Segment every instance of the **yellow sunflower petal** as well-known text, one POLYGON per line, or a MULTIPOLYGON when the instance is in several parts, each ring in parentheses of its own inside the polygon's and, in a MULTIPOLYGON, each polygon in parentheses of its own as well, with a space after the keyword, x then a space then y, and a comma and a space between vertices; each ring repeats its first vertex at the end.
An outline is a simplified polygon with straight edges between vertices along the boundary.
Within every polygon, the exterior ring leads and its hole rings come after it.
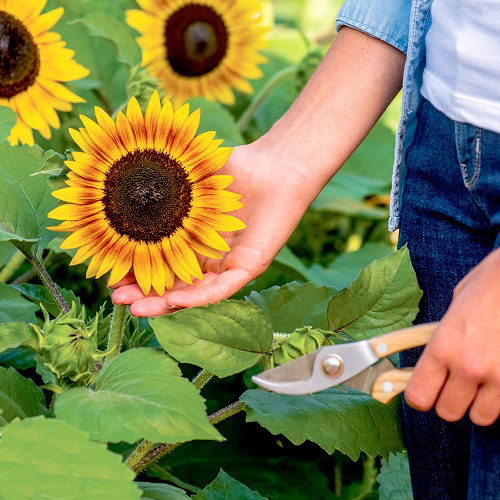
POLYGON ((130 241, 122 250, 122 251, 116 260, 110 276, 108 282, 110 286, 114 285, 124 278, 126 274, 130 271, 133 262, 134 248, 134 244, 130 241))
POLYGON ((184 222, 184 226, 190 235, 202 243, 215 249, 228 252, 230 248, 226 241, 214 230, 209 227, 208 225, 202 222, 188 217, 184 222))
POLYGON ((133 259, 134 273, 136 280, 144 295, 148 295, 151 289, 152 281, 152 270, 150 253, 148 244, 144 242, 136 242, 133 259))
POLYGON ((193 283, 189 272, 184 269, 184 268, 177 259, 174 254, 168 237, 162 240, 161 245, 164 257, 172 270, 180 279, 186 283, 191 284, 193 283))
POLYGON ((166 265, 161 248, 161 245, 157 244, 154 244, 149 246, 151 260, 152 274, 152 286, 158 295, 162 296, 165 292, 166 278, 165 269, 166 265))

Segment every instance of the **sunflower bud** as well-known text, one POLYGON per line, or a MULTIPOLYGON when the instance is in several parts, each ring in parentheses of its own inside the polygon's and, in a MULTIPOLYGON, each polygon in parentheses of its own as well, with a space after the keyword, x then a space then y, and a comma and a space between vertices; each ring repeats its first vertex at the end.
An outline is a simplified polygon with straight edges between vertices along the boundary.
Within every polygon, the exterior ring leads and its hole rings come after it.
POLYGON ((56 376, 56 380, 60 382, 64 379, 69 379, 73 382, 88 378, 93 370, 94 361, 100 357, 97 351, 97 332, 98 316, 90 325, 86 324, 84 311, 77 316, 75 303, 69 312, 61 314, 53 320, 49 320, 47 315, 43 330, 33 325, 32 326, 40 336, 38 362, 46 369, 56 376))
POLYGON ((292 333, 274 349, 274 361, 276 365, 280 365, 300 357, 313 351, 324 345, 330 345, 329 336, 328 337, 329 332, 307 326, 297 329, 292 333))
MULTIPOLYGON (((129 77, 127 84, 127 95, 130 97, 136 97, 142 109, 146 107, 154 91, 158 89, 160 83, 158 79, 150 74, 147 70, 139 65, 137 65, 130 70, 129 77)), ((160 89, 158 90, 163 94, 159 97, 164 98, 164 93, 160 89)))

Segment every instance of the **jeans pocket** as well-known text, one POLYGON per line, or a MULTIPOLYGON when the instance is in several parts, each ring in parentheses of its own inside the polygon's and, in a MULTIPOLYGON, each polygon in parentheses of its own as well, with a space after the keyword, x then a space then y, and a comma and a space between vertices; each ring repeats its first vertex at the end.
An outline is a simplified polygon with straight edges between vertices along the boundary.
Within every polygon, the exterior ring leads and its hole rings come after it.
POLYGON ((455 132, 457 155, 461 170, 464 183, 469 190, 473 189, 479 179, 481 171, 481 145, 482 129, 466 123, 455 122, 455 132))

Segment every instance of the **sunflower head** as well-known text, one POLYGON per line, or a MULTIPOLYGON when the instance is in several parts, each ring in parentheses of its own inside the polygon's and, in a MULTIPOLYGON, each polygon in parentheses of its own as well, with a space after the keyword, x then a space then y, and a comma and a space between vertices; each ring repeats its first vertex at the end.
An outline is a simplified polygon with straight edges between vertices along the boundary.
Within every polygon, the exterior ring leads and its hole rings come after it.
POLYGON ((257 64, 266 62, 266 58, 259 54, 258 50, 266 46, 269 27, 262 24, 262 3, 258 0, 137 0, 143 10, 132 10, 127 12, 127 23, 143 35, 137 39, 142 49, 143 57, 142 64, 161 81, 167 93, 174 96, 177 102, 183 102, 190 97, 199 96, 229 104, 234 102, 233 88, 246 93, 252 93, 253 89, 246 79, 259 78, 263 75, 257 64))
POLYGON ((214 140, 214 131, 196 135, 200 118, 199 109, 190 114, 188 103, 175 111, 170 100, 161 106, 159 95, 155 91, 144 116, 135 97, 129 101, 126 114, 120 111, 115 122, 101 108, 96 108, 96 122, 81 115, 84 128, 69 131, 83 152, 73 153, 74 160, 65 162, 69 168, 67 187, 53 192, 54 196, 66 202, 49 213, 49 217, 65 221, 51 230, 72 232, 60 248, 79 248, 71 263, 77 265, 92 256, 86 277, 100 276, 111 270, 110 284, 116 284, 133 267, 135 277, 143 292, 148 295, 152 287, 160 295, 173 286, 175 277, 192 284, 192 276, 204 279, 196 254, 221 259, 221 251, 229 251, 228 245, 217 231, 235 231, 246 227, 241 221, 227 213, 241 208, 240 195, 224 190, 234 179, 227 175, 213 175, 227 162, 232 148, 220 147, 222 141, 214 140))
POLYGON ((19 142, 34 145, 32 130, 38 130, 46 139, 51 137, 50 127, 58 128, 60 124, 56 110, 68 111, 72 109, 72 103, 84 101, 60 83, 79 79, 88 75, 88 70, 76 63, 73 59, 74 52, 64 47, 65 43, 57 33, 49 31, 60 18, 64 11, 62 7, 41 15, 47 0, 0 0, 0 105, 7 106, 14 110, 18 116, 17 123, 12 130, 9 139, 13 146, 19 142))

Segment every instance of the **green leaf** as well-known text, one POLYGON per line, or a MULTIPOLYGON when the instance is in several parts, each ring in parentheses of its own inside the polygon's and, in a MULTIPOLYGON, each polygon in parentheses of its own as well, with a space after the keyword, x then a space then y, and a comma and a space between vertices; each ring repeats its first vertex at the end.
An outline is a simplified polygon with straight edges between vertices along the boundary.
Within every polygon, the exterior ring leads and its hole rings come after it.
POLYGON ((64 162, 66 159, 66 157, 52 150, 46 152, 51 154, 45 161, 41 168, 31 175, 44 175, 59 176, 63 171, 66 167, 64 162))
POLYGON ((46 160, 53 155, 52 150, 46 153, 37 146, 31 147, 26 146, 18 147, 12 147, 5 142, 0 144, 0 176, 3 180, 0 184, 0 241, 13 241, 20 250, 29 255, 34 254, 40 255, 48 242, 54 237, 55 233, 47 230, 46 226, 50 224, 47 214, 58 202, 51 194, 51 189, 44 176, 35 176, 31 175, 42 167, 46 160), (34 242, 38 242, 34 250, 32 250, 34 242))
POLYGON ((380 486, 379 490, 380 500, 413 500, 413 496, 411 482, 408 459, 407 453, 401 453, 393 454, 391 453, 388 460, 382 458, 382 465, 380 473, 376 480, 380 486))
POLYGON ((103 499, 118 498, 122 500, 139 500, 141 491, 133 482, 134 474, 121 461, 121 456, 108 451, 105 445, 89 441, 88 435, 69 425, 58 420, 37 417, 9 423, 3 430, 0 445, 0 479, 2 500, 29 500, 37 498, 82 499, 103 499))
POLYGON ((8 107, 4 106, 0 106, 0 141, 6 140, 9 135, 12 129, 17 121, 17 114, 13 110, 8 107))
POLYGON ((31 379, 27 379, 22 376, 13 368, 8 368, 0 367, 0 429, 16 418, 22 419, 39 415, 51 415, 46 407, 44 393, 34 383, 31 379))
POLYGON ((240 482, 232 478, 221 469, 216 479, 202 490, 198 493, 192 496, 193 500, 232 500, 236 499, 255 500, 266 499, 257 492, 252 490, 240 482))
POLYGON ((319 287, 311 282, 303 285, 293 282, 280 287, 275 287, 259 292, 252 292, 247 300, 261 308, 272 321, 275 332, 290 333, 303 326, 311 326, 315 328, 328 329, 327 314, 328 302, 338 293, 335 288, 323 286, 319 287))
POLYGON ((82 388, 73 388, 60 395, 56 400, 55 409, 56 416, 89 433, 92 439, 107 442, 117 442, 122 441, 133 443, 142 438, 155 442, 174 442, 201 439, 224 440, 217 430, 209 423, 205 411, 204 400, 197 389, 186 379, 182 378, 176 362, 163 353, 147 348, 140 348, 124 352, 103 368, 99 374, 94 385, 94 390, 82 388))
POLYGON ((179 361, 194 364, 207 370, 219 377, 225 377, 242 371, 258 362, 261 356, 271 351, 273 329, 270 321, 257 307, 248 303, 231 300, 203 307, 195 307, 178 311, 172 314, 150 319, 150 324, 154 331, 161 346, 172 356, 179 361))
POLYGON ((185 500, 190 498, 185 492, 184 490, 168 484, 158 483, 137 482, 137 484, 143 493, 141 498, 145 499, 160 500, 185 500))
POLYGON ((36 321, 35 313, 40 307, 26 299, 17 291, 5 284, 0 283, 0 323, 7 323, 17 321, 30 322, 35 323, 36 321))
POLYGON ((362 452, 372 457, 379 454, 385 457, 391 452, 401 451, 403 447, 400 422, 398 414, 400 402, 398 398, 386 406, 364 393, 351 389, 337 389, 333 388, 310 395, 294 396, 248 389, 240 398, 245 404, 248 422, 257 422, 273 434, 283 434, 296 446, 307 440, 314 442, 330 454, 337 450, 347 455, 353 460, 357 460, 362 452))
MULTIPOLYGON (((27 298, 37 304, 42 305, 53 315, 56 316, 59 314, 60 310, 53 297, 45 286, 26 283, 27 284, 11 284, 9 286, 17 291, 27 298)), ((74 301, 76 305, 76 311, 78 314, 81 310, 82 306, 80 299, 76 297, 73 291, 68 290, 57 287, 63 298, 70 307, 74 301)))
POLYGON ((382 258, 393 252, 392 247, 384 243, 365 243, 358 251, 345 253, 336 258, 327 269, 317 264, 313 264, 307 271, 308 278, 319 285, 333 285, 340 290, 341 288, 349 287, 359 274, 362 269, 370 264, 373 260, 382 258))
POLYGON ((12 322, 10 323, 6 323, 0 324, 0 352, 4 352, 8 349, 14 348, 34 341, 35 340, 32 329, 24 322, 12 322))
POLYGON ((121 22, 111 15, 104 13, 92 12, 80 19, 79 18, 68 24, 80 24, 84 25, 91 35, 103 38, 113 43, 116 49, 118 61, 131 67, 139 63, 141 59, 140 50, 132 35, 130 30, 126 24, 121 22))
POLYGON ((408 249, 404 248, 384 258, 375 261, 362 271, 352 285, 332 299, 328 307, 328 321, 331 330, 342 331, 355 340, 363 340, 387 332, 410 326, 418 311, 418 304, 422 296, 411 262, 408 249))
POLYGON ((234 118, 230 112, 217 102, 209 101, 200 97, 189 99, 190 108, 192 112, 200 107, 201 113, 201 118, 198 133, 213 131, 217 132, 216 138, 225 140, 223 146, 237 146, 245 143, 245 141, 236 125, 234 118))

